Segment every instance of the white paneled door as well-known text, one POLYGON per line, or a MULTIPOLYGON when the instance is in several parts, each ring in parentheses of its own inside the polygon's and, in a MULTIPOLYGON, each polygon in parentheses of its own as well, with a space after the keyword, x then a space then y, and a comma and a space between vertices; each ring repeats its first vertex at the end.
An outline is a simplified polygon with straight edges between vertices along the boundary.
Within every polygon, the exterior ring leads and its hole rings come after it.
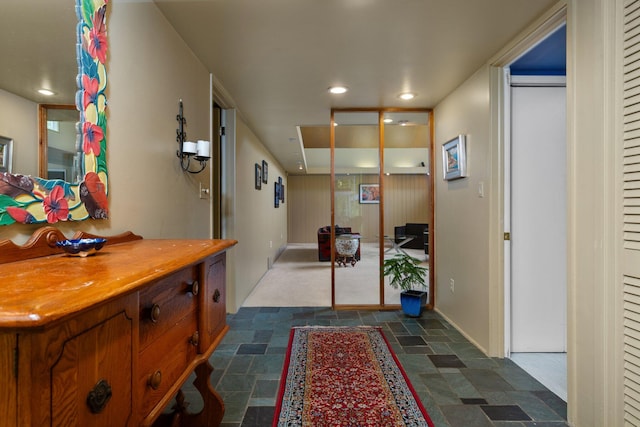
POLYGON ((511 352, 566 352, 566 238, 567 234, 566 217, 566 87, 511 87, 512 122, 511 129, 511 352))

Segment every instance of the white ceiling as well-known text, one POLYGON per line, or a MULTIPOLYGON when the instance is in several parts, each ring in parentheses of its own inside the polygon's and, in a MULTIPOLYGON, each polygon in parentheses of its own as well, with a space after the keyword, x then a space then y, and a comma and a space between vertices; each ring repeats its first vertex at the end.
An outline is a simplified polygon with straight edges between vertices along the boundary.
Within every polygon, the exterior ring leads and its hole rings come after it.
MULTIPOLYGON (((289 173, 299 173, 296 166, 302 156, 297 126, 329 124, 331 108, 362 107, 433 107, 510 41, 520 31, 554 4, 557 0, 134 0, 156 3, 167 19, 214 76, 216 88, 224 107, 237 109, 240 116, 289 173), (344 95, 328 95, 327 87, 338 84, 345 85, 351 89, 344 95), (405 90, 418 93, 413 101, 402 101, 396 96, 405 90)), ((62 40, 69 39, 74 44, 73 0, 1 0, 0 11, 0 88, 39 102, 74 102, 59 96, 45 100, 32 94, 39 87, 54 83, 68 73, 65 85, 75 91, 76 62, 63 63, 62 40)), ((132 0, 112 0, 114 8, 119 1, 132 0)))
POLYGON ((555 0, 182 0, 154 0, 168 20, 213 74, 219 83, 230 96, 229 105, 237 108, 248 125, 289 172, 298 174, 297 163, 301 156, 296 126, 329 124, 331 107, 433 107, 503 47, 527 25, 553 5, 555 0), (347 85, 350 91, 334 97, 326 92, 330 85, 347 85), (403 102, 396 96, 405 90, 418 93, 413 101, 403 102))

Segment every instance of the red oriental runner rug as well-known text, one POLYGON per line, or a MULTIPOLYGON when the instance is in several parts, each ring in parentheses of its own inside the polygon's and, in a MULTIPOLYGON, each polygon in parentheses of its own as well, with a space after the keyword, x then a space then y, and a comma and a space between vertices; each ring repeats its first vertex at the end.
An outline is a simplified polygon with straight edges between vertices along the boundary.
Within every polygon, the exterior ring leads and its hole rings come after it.
POLYGON ((292 328, 273 423, 273 427, 296 426, 358 427, 367 426, 434 426, 409 380, 380 329, 376 327, 325 327, 312 326, 292 328))

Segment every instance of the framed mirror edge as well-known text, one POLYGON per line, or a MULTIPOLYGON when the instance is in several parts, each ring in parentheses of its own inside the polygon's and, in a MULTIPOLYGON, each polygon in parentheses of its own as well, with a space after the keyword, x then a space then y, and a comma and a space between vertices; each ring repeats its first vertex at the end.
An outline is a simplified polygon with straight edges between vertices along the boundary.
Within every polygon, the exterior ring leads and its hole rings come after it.
MULTIPOLYGON (((82 179, 78 184, 59 179, 46 179, 42 171, 46 161, 46 153, 47 147, 42 145, 42 137, 39 138, 39 178, 5 171, 0 173, 0 225, 46 223, 55 223, 61 221, 78 221, 88 219, 108 219, 108 173, 106 157, 107 140, 106 91, 107 81, 106 60, 108 47, 107 28, 108 0, 97 0, 91 1, 75 0, 75 6, 78 22, 76 29, 77 42, 76 49, 78 72, 76 79, 78 87, 75 98, 76 109, 80 112, 76 127, 78 146, 82 151, 81 160, 82 179)), ((43 125, 39 120, 40 133, 43 125)))

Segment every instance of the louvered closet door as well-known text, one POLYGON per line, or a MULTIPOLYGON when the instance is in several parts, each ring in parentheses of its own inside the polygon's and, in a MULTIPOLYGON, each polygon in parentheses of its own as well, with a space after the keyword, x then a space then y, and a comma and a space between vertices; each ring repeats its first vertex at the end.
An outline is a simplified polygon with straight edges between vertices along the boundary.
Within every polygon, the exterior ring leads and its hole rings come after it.
POLYGON ((629 425, 640 425, 640 0, 624 2, 624 38, 623 53, 624 61, 623 74, 623 103, 624 139, 623 180, 624 216, 623 235, 624 309, 624 376, 625 422, 629 425))

